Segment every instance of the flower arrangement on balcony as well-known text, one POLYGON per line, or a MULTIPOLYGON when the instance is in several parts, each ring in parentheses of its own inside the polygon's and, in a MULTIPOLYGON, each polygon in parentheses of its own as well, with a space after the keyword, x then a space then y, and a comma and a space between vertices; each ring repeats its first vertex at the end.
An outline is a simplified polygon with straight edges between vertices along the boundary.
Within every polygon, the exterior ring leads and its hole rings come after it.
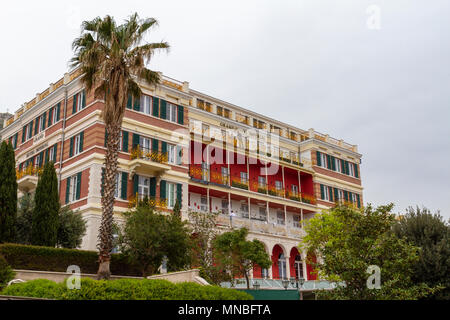
POLYGON ((286 192, 286 198, 287 198, 294 201, 301 202, 301 195, 299 193, 295 193, 291 192, 287 191, 289 192, 286 192))
POLYGON ((301 198, 302 202, 310 204, 316 204, 316 198, 312 195, 302 193, 301 198))
POLYGON ((284 162, 288 163, 292 163, 292 161, 290 159, 280 156, 279 159, 284 162))
POLYGON ((216 171, 211 173, 211 182, 216 183, 222 185, 226 185, 226 187, 229 183, 229 178, 228 176, 224 176, 221 172, 216 171))
POLYGON ((147 195, 143 195, 136 194, 136 195, 131 197, 129 201, 128 206, 129 209, 137 207, 139 205, 146 205, 152 208, 161 208, 166 209, 167 207, 167 199, 162 199, 154 197, 148 197, 147 195))
POLYGON ((233 179, 232 182, 232 187, 240 188, 241 189, 248 190, 249 186, 248 187, 248 183, 242 182, 242 181, 237 179, 233 179))
POLYGON ((268 192, 269 195, 279 197, 284 197, 285 193, 283 189, 277 189, 274 187, 269 187, 268 192))
POLYGON ((139 159, 143 159, 148 160, 159 163, 167 163, 168 161, 168 153, 158 152, 160 151, 142 150, 140 146, 136 146, 132 149, 131 154, 131 160, 139 159))
POLYGON ((143 151, 141 150, 139 145, 137 146, 136 146, 132 149, 131 154, 131 160, 139 159, 143 157, 143 151))
POLYGON ((25 176, 39 176, 41 175, 43 171, 43 167, 39 167, 31 166, 31 165, 21 170, 16 170, 16 176, 18 180, 24 177, 25 176))

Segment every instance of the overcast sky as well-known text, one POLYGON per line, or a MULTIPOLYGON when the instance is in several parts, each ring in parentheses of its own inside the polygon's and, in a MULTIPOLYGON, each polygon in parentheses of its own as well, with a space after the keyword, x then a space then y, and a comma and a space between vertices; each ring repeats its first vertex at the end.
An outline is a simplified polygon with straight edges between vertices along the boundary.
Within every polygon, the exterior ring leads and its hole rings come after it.
POLYGON ((161 25, 148 40, 167 41, 172 45, 170 53, 156 56, 150 67, 178 80, 190 82, 192 88, 307 130, 311 128, 359 146, 359 152, 363 154, 362 174, 365 201, 378 205, 393 202, 398 213, 409 206, 423 205, 434 211, 439 209, 447 219, 450 214, 450 1, 374 0, 219 1, 110 1, 16 1, 3 2, 0 14, 1 44, 0 57, 0 112, 13 112, 62 76, 68 69, 68 62, 72 55, 71 42, 79 34, 81 21, 110 14, 120 22, 136 10, 143 17, 155 17, 161 25))

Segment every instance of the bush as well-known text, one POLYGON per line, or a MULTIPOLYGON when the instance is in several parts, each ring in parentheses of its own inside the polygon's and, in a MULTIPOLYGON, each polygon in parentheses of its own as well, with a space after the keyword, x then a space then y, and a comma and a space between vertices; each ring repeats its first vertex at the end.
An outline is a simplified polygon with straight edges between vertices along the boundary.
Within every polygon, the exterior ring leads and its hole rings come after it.
MULTIPOLYGON (((96 274, 98 270, 98 253, 91 251, 85 251, 73 249, 66 249, 12 244, 0 244, 0 254, 4 256, 6 260, 14 269, 47 271, 60 272, 66 272, 69 265, 76 265, 80 267, 82 273, 91 274, 96 274)), ((112 254, 111 259, 111 271, 113 275, 134 276, 141 276, 140 268, 136 265, 131 264, 125 256, 121 254, 112 254)))
POLYGON ((203 286, 193 283, 186 283, 174 284, 166 280, 150 280, 124 279, 108 281, 102 280, 99 281, 85 278, 81 280, 81 290, 68 290, 65 283, 56 283, 46 280, 36 280, 20 284, 15 284, 3 290, 2 294, 11 296, 34 297, 47 298, 61 300, 253 300, 252 296, 246 293, 231 289, 227 289, 214 286, 203 286))
POLYGON ((10 280, 14 279, 15 274, 12 269, 8 264, 5 258, 1 255, 0 256, 0 289, 2 289, 10 280))

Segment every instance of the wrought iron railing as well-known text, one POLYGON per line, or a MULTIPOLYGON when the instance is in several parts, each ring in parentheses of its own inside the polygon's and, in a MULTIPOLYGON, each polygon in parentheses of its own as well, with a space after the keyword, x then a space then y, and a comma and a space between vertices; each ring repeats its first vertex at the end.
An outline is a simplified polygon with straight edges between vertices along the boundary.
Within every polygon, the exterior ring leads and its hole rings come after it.
POLYGON ((142 159, 154 162, 165 164, 168 162, 168 154, 166 151, 165 153, 158 151, 154 151, 147 148, 143 148, 139 146, 136 146, 132 149, 131 154, 131 160, 140 159, 142 159))
POLYGON ((25 176, 39 176, 41 175, 43 171, 43 167, 39 167, 31 166, 31 165, 21 170, 16 170, 16 176, 18 180, 24 177, 25 176))
POLYGON ((168 204, 167 199, 165 199, 154 197, 149 197, 151 196, 136 193, 136 194, 129 199, 129 202, 128 207, 130 208, 134 208, 138 206, 139 205, 146 205, 152 208, 167 208, 168 204))

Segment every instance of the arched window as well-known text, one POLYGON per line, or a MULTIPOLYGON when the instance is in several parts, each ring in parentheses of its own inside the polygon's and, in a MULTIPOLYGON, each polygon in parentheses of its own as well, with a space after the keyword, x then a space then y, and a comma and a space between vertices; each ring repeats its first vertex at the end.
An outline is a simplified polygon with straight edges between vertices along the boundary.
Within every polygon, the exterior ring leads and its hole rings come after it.
POLYGON ((281 279, 285 279, 287 278, 286 265, 286 259, 283 253, 280 253, 279 255, 278 262, 279 278, 281 279))
POLYGON ((303 267, 303 263, 300 255, 297 255, 295 258, 294 264, 295 274, 296 279, 304 278, 303 267))

